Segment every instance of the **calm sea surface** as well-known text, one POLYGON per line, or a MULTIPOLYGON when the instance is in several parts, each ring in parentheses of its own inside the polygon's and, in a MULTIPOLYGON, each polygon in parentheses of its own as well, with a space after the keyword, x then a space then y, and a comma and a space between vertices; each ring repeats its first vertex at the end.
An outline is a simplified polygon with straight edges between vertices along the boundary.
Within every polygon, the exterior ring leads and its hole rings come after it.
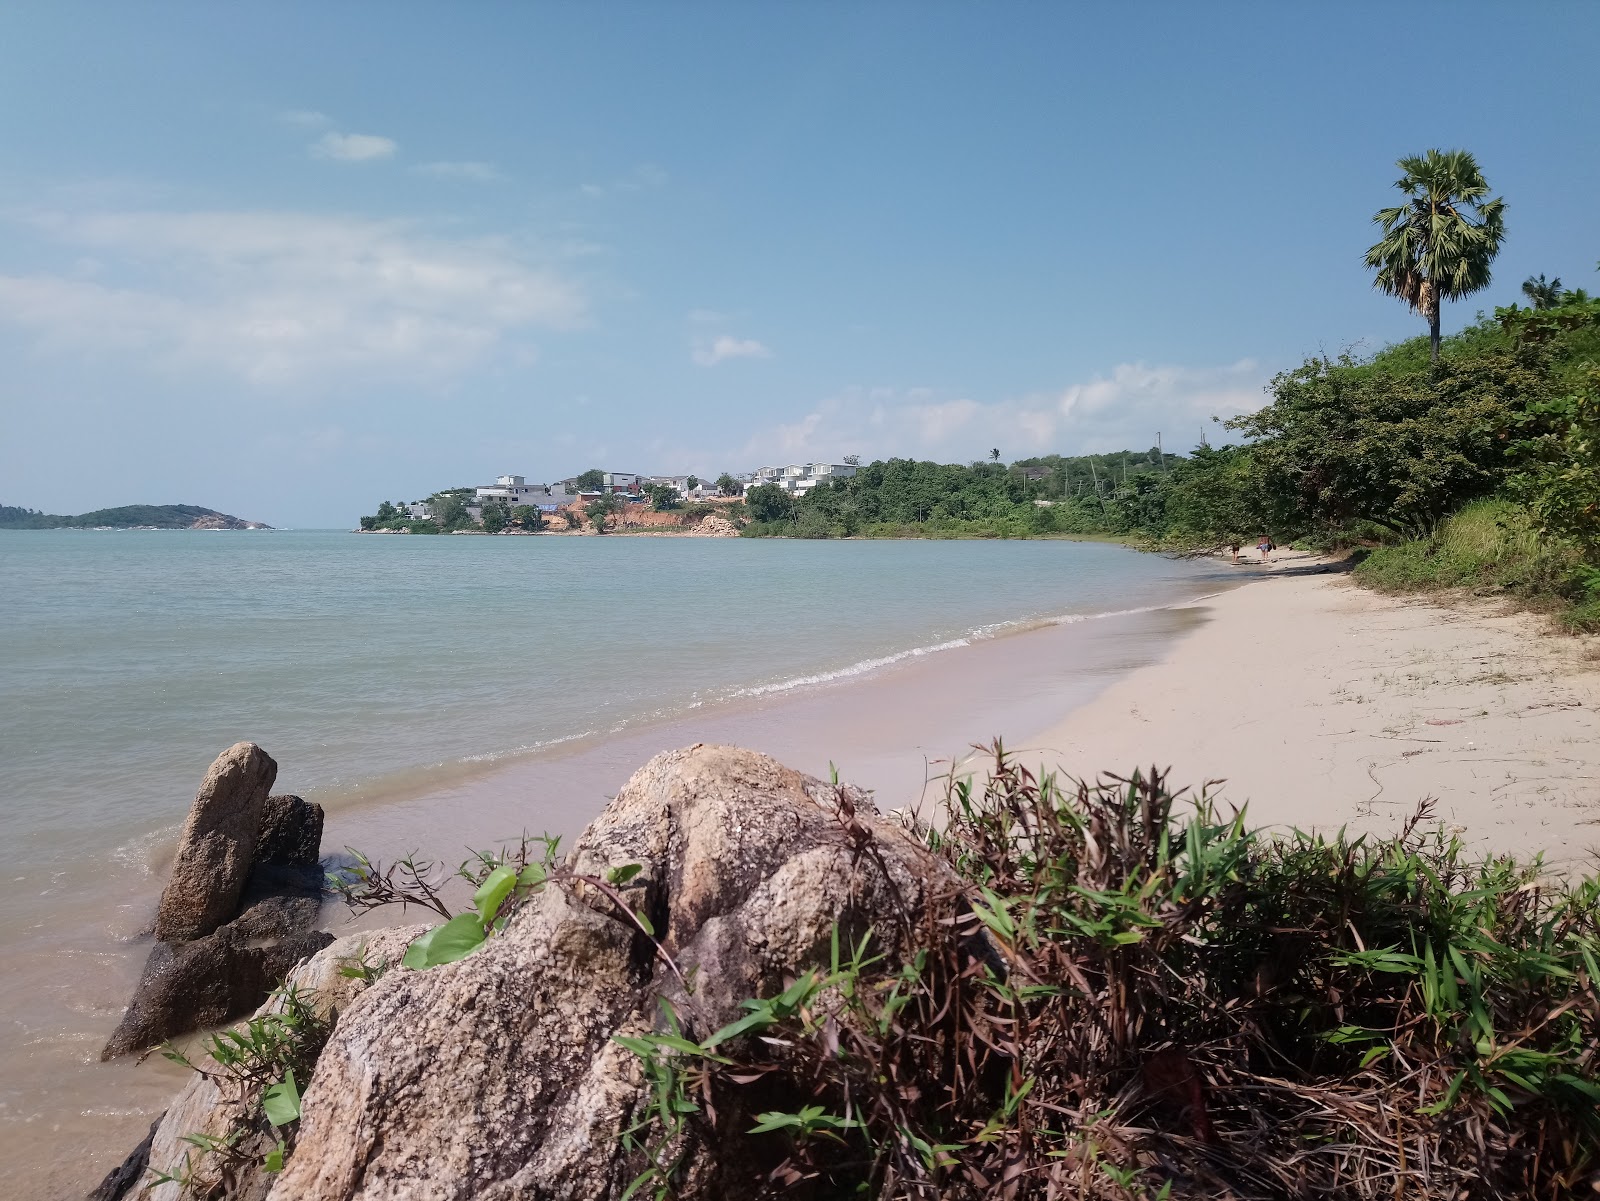
POLYGON ((261 742, 280 763, 277 790, 300 792, 329 807, 327 851, 349 842, 388 856, 415 847, 448 855, 457 844, 532 827, 575 833, 650 753, 697 740, 741 742, 817 772, 835 758, 851 779, 891 796, 916 795, 927 762, 996 732, 1026 738, 1118 673, 1149 659, 1196 616, 1161 609, 1241 581, 1237 572, 1095 544, 1058 541, 826 542, 628 537, 382 537, 333 532, 39 532, 0 532, 0 1031, 0 1157, 21 1196, 79 1197, 136 1141, 182 1082, 182 1072, 158 1058, 101 1065, 96 1058, 148 953, 147 928, 175 833, 210 760, 240 738, 261 742))
POLYGON ((1100 544, 1057 541, 847 542, 617 537, 512 538, 359 536, 332 532, 0 532, 0 863, 39 862, 119 844, 182 818, 202 771, 220 749, 245 737, 264 744, 280 762, 279 790, 330 790, 438 765, 500 759, 573 737, 608 732, 698 706, 848 676, 897 657, 938 650, 1026 623, 1166 604, 1213 588, 1216 570, 1100 544))

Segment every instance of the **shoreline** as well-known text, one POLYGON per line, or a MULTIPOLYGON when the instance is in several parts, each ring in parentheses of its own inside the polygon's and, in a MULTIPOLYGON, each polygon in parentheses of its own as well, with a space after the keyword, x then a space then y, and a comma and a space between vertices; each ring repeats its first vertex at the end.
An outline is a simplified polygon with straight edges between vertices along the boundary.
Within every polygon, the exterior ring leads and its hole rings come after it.
MULTIPOLYGON (((372 788, 303 791, 308 798, 328 802, 324 855, 352 846, 385 861, 415 850, 453 866, 472 847, 492 846, 525 830, 573 836, 595 817, 626 780, 656 752, 702 742, 730 742, 761 750, 823 779, 836 764, 841 778, 874 790, 884 810, 913 804, 973 743, 1027 729, 1084 703, 1121 675, 1159 658, 1197 622, 1188 601, 1178 600, 1130 612, 1054 620, 973 640, 948 652, 911 654, 863 672, 725 700, 490 763, 457 765, 413 779, 402 772, 372 788)), ((81 1197, 135 1142, 185 1079, 160 1057, 100 1064, 96 1054, 131 992, 150 945, 145 931, 168 866, 177 829, 140 839, 101 890, 63 898, 55 914, 67 929, 26 939, 3 1008, 36 1034, 18 1046, 0 1146, 29 1196, 81 1197), (70 995, 73 1009, 64 1019, 56 1005, 70 995)), ((321 925, 338 936, 362 927, 408 920, 398 911, 358 923, 330 904, 321 925)))
MULTIPOLYGON (((970 747, 999 734, 1022 764, 1086 776, 1171 764, 1174 788, 1226 775, 1222 801, 1248 805, 1252 826, 1392 829, 1427 792, 1440 796, 1437 819, 1459 832, 1473 850, 1546 851, 1553 867, 1575 866, 1600 838, 1600 749, 1590 746, 1600 690, 1594 639, 1540 635, 1538 619, 1474 603, 1450 608, 1361 590, 1313 557, 1288 552, 1270 566, 1240 564, 1240 578, 1205 596, 1092 619, 1040 625, 969 643, 956 653, 915 655, 861 674, 701 708, 411 784, 331 795, 324 851, 353 846, 384 860, 415 850, 447 862, 522 831, 576 834, 653 753, 698 742, 729 742, 761 750, 802 771, 867 786, 884 811, 930 800, 953 763, 981 769, 970 747)), ((41 1113, 7 1132, 29 1192, 55 1197, 79 1196, 133 1143, 183 1078, 158 1059, 102 1065, 88 1061, 129 992, 149 944, 137 934, 159 889, 168 839, 144 846, 143 880, 110 913, 88 911, 88 896, 67 901, 78 922, 69 945, 28 952, 71 955, 94 975, 75 984, 77 1014, 54 1044, 34 1044, 27 1071, 41 1113)), ((337 936, 360 927, 331 906, 322 920, 337 936)))
POLYGON ((1171 767, 1171 785, 1197 789, 1208 780, 1223 781, 1212 794, 1247 811, 1250 825, 1275 829, 1391 831, 1431 796, 1435 818, 1476 853, 1543 854, 1552 868, 1592 870, 1600 847, 1600 741, 1594 737, 1600 705, 1600 639, 1552 633, 1539 616, 1488 600, 1397 597, 1366 590, 1339 574, 1298 574, 1318 561, 1290 553, 1261 578, 1196 605, 1201 621, 1161 662, 1137 669, 1028 741, 1023 752, 1075 777, 1128 769, 1132 765, 1171 767))

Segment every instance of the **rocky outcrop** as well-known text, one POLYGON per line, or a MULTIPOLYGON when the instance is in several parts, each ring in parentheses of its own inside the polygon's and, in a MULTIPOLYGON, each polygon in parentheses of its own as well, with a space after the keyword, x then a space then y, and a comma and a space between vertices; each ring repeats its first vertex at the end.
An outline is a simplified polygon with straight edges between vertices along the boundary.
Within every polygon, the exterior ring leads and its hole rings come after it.
MULTIPOLYGON (((348 1006, 333 1031, 304 1098, 297 1144, 270 1194, 272 1201, 610 1199, 619 1198, 639 1166, 626 1161, 620 1140, 646 1098, 637 1060, 612 1037, 647 1030, 658 1020, 658 998, 668 998, 692 1030, 709 1032, 733 1018, 743 997, 770 995, 824 957, 835 922, 848 933, 873 928, 891 956, 930 895, 952 886, 947 870, 899 826, 876 816, 866 795, 798 774, 761 755, 732 748, 698 746, 658 756, 638 772, 576 843, 568 865, 597 876, 632 863, 642 868, 625 886, 627 904, 646 914, 678 968, 696 983, 691 998, 642 934, 584 884, 547 887, 518 909, 503 932, 461 961, 419 972, 392 970, 348 1006)), ((742 1195, 737 1165, 692 1147, 682 1199, 742 1195)))
MULTIPOLYGON (((200 1169, 194 1186, 186 1191, 174 1183, 162 1184, 141 1193, 136 1189, 93 1196, 89 1201, 118 1201, 125 1196, 147 1201, 174 1201, 198 1195, 230 1170, 234 1176, 221 1190, 232 1201, 264 1196, 272 1179, 251 1165, 225 1165, 203 1162, 189 1136, 199 1135, 223 1140, 247 1125, 248 1112, 259 1100, 259 1092, 221 1087, 215 1078, 197 1073, 174 1101, 142 1146, 143 1160, 156 1169, 174 1177, 186 1160, 200 1169)), ((378 976, 398 962, 406 947, 426 927, 410 926, 346 936, 327 946, 292 970, 285 981, 309 999, 323 1018, 333 1020, 378 976), (369 971, 351 970, 362 963, 369 971)), ((262 1014, 280 1008, 275 999, 259 1009, 262 1014)))
POLYGON ((277 773, 277 763, 257 745, 242 741, 222 753, 211 765, 189 812, 157 917, 155 935, 161 941, 185 941, 209 935, 235 914, 252 866, 267 798, 277 773))
POLYGON ((267 797, 277 765, 256 745, 242 742, 222 754, 210 769, 189 814, 156 926, 157 938, 127 1011, 102 1052, 102 1060, 148 1048, 178 1035, 229 1021, 255 1009, 291 968, 332 941, 331 935, 315 930, 321 906, 322 876, 318 863, 323 816, 321 807, 294 796, 267 797))
POLYGON ((739 537, 739 529, 725 517, 715 514, 710 514, 689 530, 690 535, 700 537, 739 537))

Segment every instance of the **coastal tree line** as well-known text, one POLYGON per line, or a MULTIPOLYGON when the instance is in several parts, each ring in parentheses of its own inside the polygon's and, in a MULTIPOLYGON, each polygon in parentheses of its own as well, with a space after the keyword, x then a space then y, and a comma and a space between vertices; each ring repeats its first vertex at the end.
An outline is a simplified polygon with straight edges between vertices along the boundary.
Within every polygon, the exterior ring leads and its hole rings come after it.
POLYGON ((1366 547, 1372 556, 1361 568, 1375 584, 1401 586, 1483 585, 1553 601, 1580 627, 1600 627, 1600 300, 1540 274, 1522 283, 1526 302, 1497 308, 1450 337, 1441 333, 1441 306, 1485 289, 1506 231, 1506 202, 1493 196, 1476 161, 1465 151, 1431 151, 1399 160, 1401 204, 1376 213, 1380 237, 1364 257, 1376 287, 1404 302, 1426 322, 1427 333, 1366 355, 1315 356, 1272 379, 1263 408, 1221 424, 1218 445, 1202 445, 1186 456, 1150 451, 998 462, 999 455, 964 466, 888 459, 796 498, 768 486, 749 491, 749 534, 808 537, 1112 535, 1170 549, 1202 549, 1268 536, 1280 543, 1366 547))

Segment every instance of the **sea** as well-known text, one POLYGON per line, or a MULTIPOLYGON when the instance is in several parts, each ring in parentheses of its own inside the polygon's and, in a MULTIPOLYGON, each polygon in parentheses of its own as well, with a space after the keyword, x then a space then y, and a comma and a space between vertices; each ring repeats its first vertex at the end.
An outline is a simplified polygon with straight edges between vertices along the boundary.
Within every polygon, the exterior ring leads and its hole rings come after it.
MULTIPOLYGON (((326 531, 55 531, 0 532, 0 1017, 0 1155, 22 1196, 79 1196, 134 1145, 184 1077, 164 1060, 97 1062, 149 950, 148 929, 179 825, 211 759, 239 739, 259 742, 280 764, 277 787, 325 805, 329 856, 349 846, 383 858, 416 850, 447 860, 522 831, 574 835, 653 752, 696 742, 735 742, 872 788, 881 807, 924 806, 976 745, 999 736, 1024 755, 1032 738, 1121 674, 1155 658, 1199 618, 1194 600, 1241 582, 1236 570, 1099 543, 1058 540, 774 540, 631 536, 405 537, 326 531)), ((1078 764, 1084 773, 1133 765, 1078 764)))

